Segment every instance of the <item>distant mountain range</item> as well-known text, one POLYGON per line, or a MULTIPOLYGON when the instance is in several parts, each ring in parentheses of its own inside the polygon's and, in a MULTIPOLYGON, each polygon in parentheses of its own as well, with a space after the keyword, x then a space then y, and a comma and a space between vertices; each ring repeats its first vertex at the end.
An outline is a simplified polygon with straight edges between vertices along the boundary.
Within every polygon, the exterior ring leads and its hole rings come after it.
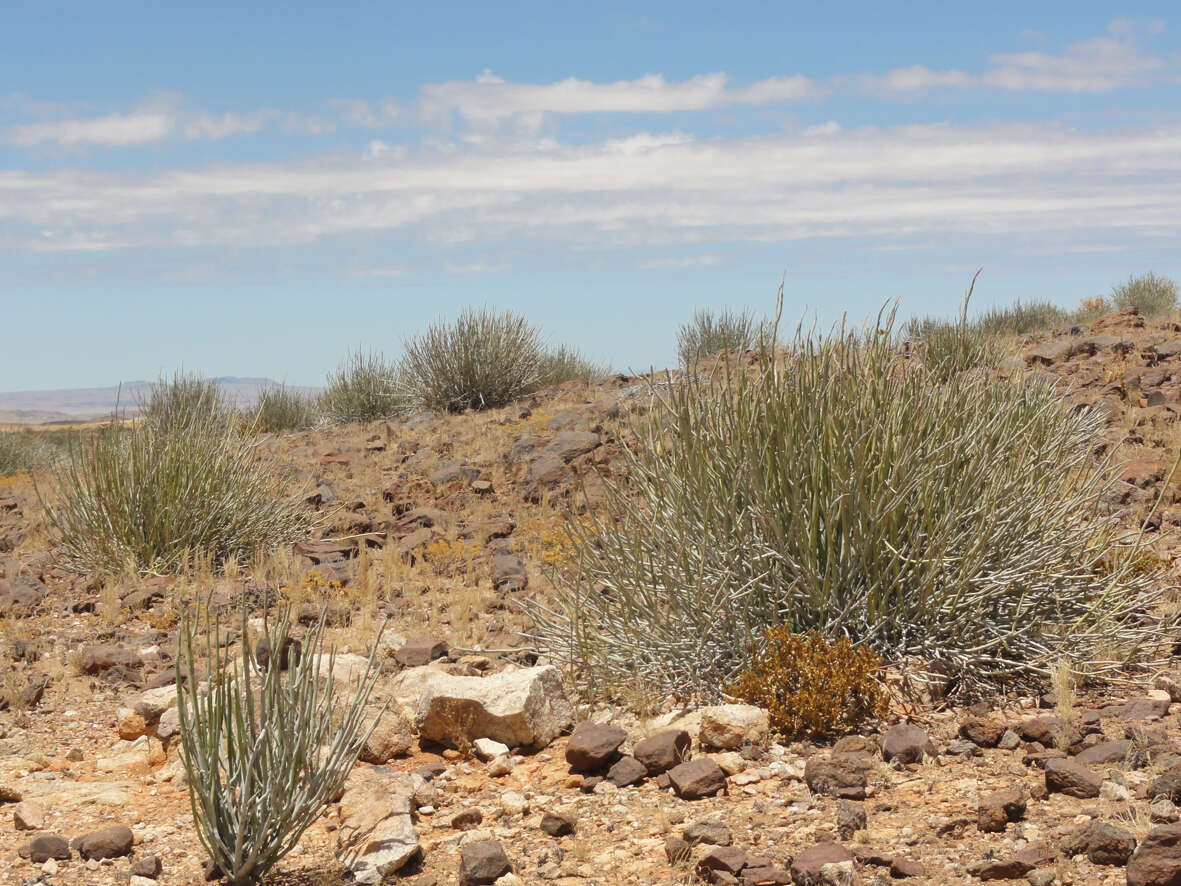
MULTIPOLYGON (((146 381, 131 381, 118 386, 0 393, 0 423, 33 424, 86 421, 104 418, 112 413, 118 405, 120 412, 132 414, 138 411, 138 403, 147 396, 153 383, 146 381)), ((213 379, 229 399, 244 408, 256 402, 260 391, 280 386, 279 382, 266 378, 234 377, 218 377, 213 379)), ((317 389, 288 386, 292 390, 313 394, 317 389)))

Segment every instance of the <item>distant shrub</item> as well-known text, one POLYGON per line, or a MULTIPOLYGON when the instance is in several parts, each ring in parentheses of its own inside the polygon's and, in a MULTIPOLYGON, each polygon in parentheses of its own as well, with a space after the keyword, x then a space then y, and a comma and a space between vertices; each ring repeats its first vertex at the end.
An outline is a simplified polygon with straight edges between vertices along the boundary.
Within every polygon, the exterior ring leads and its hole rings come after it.
POLYGON ((987 373, 961 373, 952 384, 900 358, 889 312, 860 333, 842 327, 823 337, 803 333, 777 354, 766 350, 748 371, 719 370, 650 389, 654 408, 634 418, 626 449, 626 487, 608 483, 604 512, 567 523, 572 563, 556 575, 552 602, 531 605, 538 645, 592 696, 637 679, 680 697, 715 696, 749 666, 766 628, 783 623, 874 649, 889 665, 937 661, 954 668, 961 685, 1044 680, 1052 661, 1065 654, 1083 673, 1100 675, 1156 655, 1163 625, 1142 618, 1162 593, 1158 570, 1130 570, 1115 520, 1097 510, 1109 474, 1092 456, 1104 430, 1100 414, 1078 409, 1035 378, 1000 382, 987 373))
POLYGON ((190 409, 161 423, 149 420, 124 423, 115 420, 72 442, 68 460, 55 471, 59 504, 42 503, 61 538, 60 547, 68 564, 79 569, 111 573, 131 567, 142 572, 171 573, 187 567, 199 556, 208 558, 215 565, 248 559, 256 552, 292 542, 306 533, 307 520, 298 504, 284 496, 275 464, 255 442, 215 410, 190 409))
POLYGON ((1162 315, 1176 307, 1178 298, 1178 284, 1170 278, 1150 272, 1137 276, 1129 277, 1128 281, 1113 288, 1112 300, 1116 308, 1134 307, 1142 314, 1150 317, 1162 315))
POLYGON ((1082 324, 1090 324, 1102 316, 1112 311, 1112 306, 1102 294, 1083 298, 1071 316, 1072 322, 1082 324))
POLYGON ((233 415, 233 409, 217 382, 197 375, 176 371, 170 379, 162 377, 151 385, 146 396, 139 401, 140 416, 160 428, 167 428, 193 423, 201 424, 212 418, 222 422, 229 422, 233 415))
POLYGON ((677 334, 677 348, 680 364, 690 366, 702 359, 720 351, 738 351, 752 349, 758 345, 761 332, 765 324, 748 310, 737 312, 727 309, 719 311, 704 309, 695 312, 691 319, 680 327, 677 334))
POLYGON ((557 385, 570 381, 579 381, 589 383, 600 381, 610 373, 610 367, 587 358, 576 349, 562 346, 543 352, 540 359, 538 378, 538 387, 545 387, 557 385))
POLYGON ((466 309, 452 322, 438 321, 422 334, 407 340, 401 366, 402 376, 415 401, 424 407, 453 412, 501 407, 536 389, 541 379, 543 347, 539 331, 522 316, 509 312, 498 312, 485 308, 480 310, 466 309))
POLYGON ((289 389, 284 385, 270 387, 260 390, 257 403, 254 412, 246 415, 247 421, 253 424, 257 430, 267 432, 277 432, 303 429, 312 426, 317 418, 316 401, 303 393, 289 389))
POLYGON ((403 411, 409 404, 399 381, 397 366, 386 361, 382 355, 371 352, 367 353, 359 350, 350 353, 338 368, 328 375, 326 386, 318 398, 318 408, 327 418, 337 422, 366 422, 390 417, 403 411))
POLYGON ((1019 300, 1011 305, 991 307, 973 321, 986 333, 996 335, 1014 334, 1021 335, 1029 333, 1046 331, 1070 322, 1071 316, 1068 311, 1048 301, 1023 302, 1019 300))
POLYGON ((922 364, 933 377, 945 382, 968 370, 995 367, 1002 359, 1003 349, 997 335, 962 317, 951 321, 940 318, 927 317, 910 321, 905 330, 904 337, 912 346, 922 364))
POLYGON ((868 722, 884 715, 889 699, 876 676, 882 665, 881 658, 871 649, 854 647, 847 637, 841 636, 833 643, 815 631, 802 635, 792 633, 786 624, 768 628, 763 636, 761 648, 749 665, 725 690, 726 694, 768 710, 772 727, 789 739, 826 737, 858 730, 868 722))
POLYGON ((30 471, 39 465, 56 463, 62 456, 65 445, 65 439, 61 432, 51 434, 27 429, 14 431, 0 431, 0 476, 12 474, 22 471, 30 471))

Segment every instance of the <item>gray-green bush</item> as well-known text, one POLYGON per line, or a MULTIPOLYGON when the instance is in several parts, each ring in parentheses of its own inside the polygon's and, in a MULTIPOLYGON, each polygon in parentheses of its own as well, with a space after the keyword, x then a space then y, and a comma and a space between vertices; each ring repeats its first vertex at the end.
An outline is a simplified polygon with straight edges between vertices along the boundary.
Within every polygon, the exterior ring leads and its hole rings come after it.
POLYGON ((0 476, 12 474, 22 471, 30 471, 40 465, 52 465, 60 460, 65 449, 67 438, 66 432, 46 432, 24 429, 22 430, 0 431, 0 476))
POLYGON ((759 366, 652 388, 657 406, 635 422, 625 486, 610 486, 606 512, 590 524, 568 524, 575 566, 557 575, 556 603, 533 607, 538 645, 569 668, 581 685, 602 692, 638 677, 660 691, 710 697, 749 663, 766 628, 785 621, 795 631, 815 630, 867 644, 892 664, 941 661, 954 667, 964 682, 1018 680, 1045 675, 1048 661, 1064 655, 1085 672, 1098 674, 1149 655, 1163 625, 1145 617, 1157 575, 1110 567, 1120 550, 1115 527, 1096 507, 1107 474, 1092 461, 1103 421, 1036 383, 993 381, 983 372, 946 377, 900 357, 891 313, 863 332, 840 327, 824 337, 798 335, 784 353, 763 349, 759 366))
POLYGON ((1059 326, 1067 325, 1073 322, 1071 313, 1049 301, 1037 301, 1023 302, 1019 300, 1010 305, 991 307, 980 314, 974 321, 984 332, 995 335, 1016 334, 1020 335, 1030 333, 1047 331, 1059 326))
POLYGON ((130 567, 143 572, 174 572, 187 567, 196 556, 207 557, 215 564, 248 560, 254 553, 298 540, 309 528, 305 510, 284 492, 277 466, 256 441, 217 411, 196 409, 188 415, 172 411, 163 425, 149 419, 126 423, 116 420, 72 441, 68 459, 55 470, 56 496, 41 496, 51 522, 61 536, 60 548, 68 565, 82 570, 117 572, 130 567))
POLYGON ((747 350, 757 346, 765 323, 748 310, 738 312, 727 309, 719 311, 702 309, 695 312, 689 321, 681 325, 677 334, 677 350, 680 363, 685 366, 690 366, 705 357, 721 351, 747 350))
POLYGON ((210 419, 226 422, 232 421, 234 410, 216 381, 204 378, 196 374, 176 371, 171 378, 162 377, 152 384, 147 393, 138 403, 140 417, 162 429, 193 423, 202 423, 210 419))
POLYGON ((464 309, 454 321, 438 321, 424 332, 407 340, 401 366, 401 376, 416 403, 427 408, 454 412, 502 407, 536 389, 541 380, 544 348, 539 330, 519 314, 483 309, 464 309))
POLYGON ((244 420, 254 425, 260 432, 278 432, 304 429, 314 425, 318 417, 315 400, 307 395, 289 388, 285 385, 270 387, 260 390, 254 411, 245 415, 244 420))
POLYGON ((405 410, 408 402, 396 364, 387 361, 380 353, 366 352, 359 349, 348 355, 338 368, 328 375, 326 386, 318 398, 318 410, 333 422, 365 422, 392 417, 405 410))
POLYGON ((1178 296, 1178 284, 1170 278, 1149 272, 1138 276, 1130 276, 1127 282, 1114 287, 1112 293, 1112 301, 1117 308, 1134 307, 1143 315, 1153 317, 1167 313, 1177 306, 1178 296))
POLYGON ((281 669, 278 650, 286 652, 290 629, 290 610, 284 606, 265 631, 270 650, 276 651, 267 667, 260 667, 248 643, 247 617, 243 611, 238 655, 233 655, 215 623, 205 618, 202 643, 188 611, 182 616, 177 664, 177 699, 183 762, 190 788, 191 807, 201 844, 231 886, 246 886, 260 882, 279 860, 295 848, 301 835, 322 813, 324 806, 339 792, 378 718, 365 729, 365 707, 377 676, 373 655, 346 702, 339 701, 331 672, 335 655, 323 652, 324 613, 307 631, 296 661, 281 669), (202 684, 202 674, 217 676, 202 684))
POLYGON ((581 381, 589 384, 599 381, 610 373, 610 367, 586 357, 578 350, 564 345, 544 351, 540 357, 537 387, 544 387, 557 385, 570 381, 581 381))

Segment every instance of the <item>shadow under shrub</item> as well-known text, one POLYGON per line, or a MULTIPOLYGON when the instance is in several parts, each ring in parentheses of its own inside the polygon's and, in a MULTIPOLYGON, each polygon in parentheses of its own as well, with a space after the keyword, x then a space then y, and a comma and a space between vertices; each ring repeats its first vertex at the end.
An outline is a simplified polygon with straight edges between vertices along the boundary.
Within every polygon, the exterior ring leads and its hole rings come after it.
POLYGON ((888 705, 888 696, 876 676, 882 665, 881 658, 870 649, 854 647, 847 637, 842 636, 832 643, 815 631, 805 635, 793 634, 785 624, 767 629, 761 647, 747 668, 725 690, 726 694, 763 708, 769 712, 771 727, 789 739, 828 737, 858 730, 867 723, 884 715, 888 705))
POLYGON ((911 668, 934 662, 953 668, 961 684, 1042 680, 1052 659, 1065 655, 1080 673, 1097 676, 1153 656, 1169 622, 1144 617, 1159 596, 1158 574, 1111 566, 1126 561, 1115 524, 1097 509, 1109 473, 1092 459, 1104 425, 1098 413, 1078 409, 1036 381, 999 382, 982 373, 935 373, 899 355, 892 311, 861 332, 842 327, 820 337, 800 333, 786 350, 762 349, 758 366, 652 387, 654 407, 633 424, 624 484, 608 484, 606 510, 591 521, 568 523, 574 563, 556 576, 555 596, 548 605, 532 604, 535 640, 591 694, 605 694, 636 676, 665 693, 710 698, 751 664, 767 628, 779 624, 832 637, 843 635, 877 652, 887 664, 911 668))
POLYGON ((141 572, 171 573, 188 567, 197 556, 209 558, 214 565, 249 559, 255 553, 295 541, 307 532, 308 520, 299 503, 284 495, 276 465, 256 441, 217 412, 205 411, 184 416, 176 412, 161 426, 150 420, 124 423, 114 419, 87 435, 72 440, 67 460, 56 469, 57 504, 41 500, 60 538, 60 549, 67 563, 76 569, 110 573, 132 568, 141 572))

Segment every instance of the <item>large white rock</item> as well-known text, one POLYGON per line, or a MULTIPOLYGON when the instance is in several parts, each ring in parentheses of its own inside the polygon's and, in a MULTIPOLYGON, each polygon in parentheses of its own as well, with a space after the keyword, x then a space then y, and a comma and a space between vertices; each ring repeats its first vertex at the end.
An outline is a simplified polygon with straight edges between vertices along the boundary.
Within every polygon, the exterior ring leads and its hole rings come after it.
POLYGON ((139 697, 133 705, 134 711, 141 716, 148 725, 157 722, 163 713, 177 704, 177 688, 174 683, 145 691, 139 697))
POLYGON ((716 749, 736 749, 747 743, 758 743, 764 741, 769 733, 769 715, 767 711, 756 706, 744 704, 728 704, 702 708, 699 741, 703 746, 716 749))
POLYGON ((416 705, 416 722, 421 738, 453 747, 473 742, 476 738, 489 738, 511 747, 539 748, 548 745, 572 722, 573 708, 564 693, 559 672, 552 665, 503 672, 486 677, 456 677, 439 673, 426 680, 416 705))
POLYGON ((377 884, 409 863, 421 850, 411 816, 414 782, 410 776, 392 773, 381 777, 371 770, 359 778, 351 778, 340 802, 341 825, 338 834, 337 855, 349 868, 358 884, 377 884))

